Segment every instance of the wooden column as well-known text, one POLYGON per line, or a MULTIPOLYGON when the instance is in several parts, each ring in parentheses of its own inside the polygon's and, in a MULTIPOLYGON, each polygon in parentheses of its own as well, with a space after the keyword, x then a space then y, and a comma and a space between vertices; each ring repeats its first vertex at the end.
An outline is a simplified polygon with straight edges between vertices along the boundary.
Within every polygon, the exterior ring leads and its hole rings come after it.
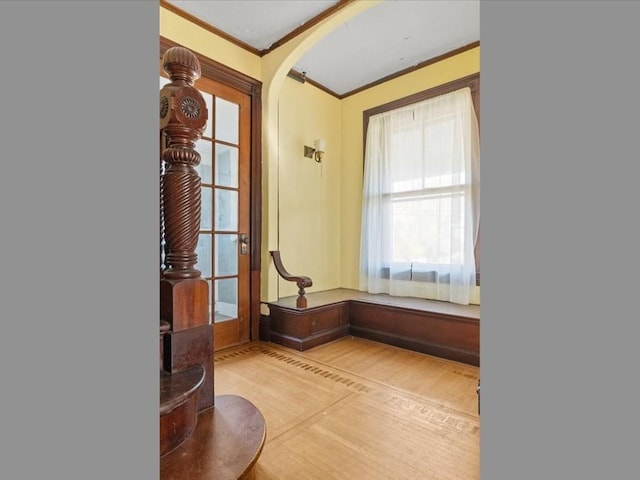
POLYGON ((164 354, 164 369, 171 373, 199 364, 205 368, 205 379, 200 395, 198 410, 213 406, 214 400, 212 354, 213 356, 213 326, 209 322, 209 296, 208 285, 195 266, 197 262, 196 250, 199 232, 201 210, 200 177, 195 168, 200 162, 200 155, 195 149, 196 142, 201 137, 207 122, 208 114, 205 100, 193 84, 201 75, 199 60, 191 51, 181 47, 175 47, 166 51, 163 58, 163 67, 172 81, 160 90, 160 129, 165 145, 162 155, 164 170, 161 175, 160 195, 164 259, 160 283, 160 309, 161 319, 169 323, 172 329, 165 335, 164 354))

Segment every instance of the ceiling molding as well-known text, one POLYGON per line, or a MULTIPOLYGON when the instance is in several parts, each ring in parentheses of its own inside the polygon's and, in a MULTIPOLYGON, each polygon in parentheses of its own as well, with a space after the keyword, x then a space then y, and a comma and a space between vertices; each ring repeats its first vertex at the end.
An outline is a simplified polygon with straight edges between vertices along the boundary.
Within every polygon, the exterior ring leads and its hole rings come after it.
POLYGON ((260 56, 264 54, 259 50, 231 35, 205 22, 165 0, 160 0, 160 7, 164 8, 192 23, 246 50, 255 55, 260 56))
POLYGON ((288 72, 288 76, 302 83, 308 83, 338 99, 340 99, 340 95, 323 85, 306 76, 305 72, 299 72, 294 69, 292 69, 288 72))
POLYGON ((334 13, 340 10, 349 4, 354 2, 356 0, 340 0, 337 4, 323 11, 302 25, 283 37, 272 44, 269 48, 262 50, 260 55, 263 56, 283 45, 292 39, 298 36, 334 13))
MULTIPOLYGON (((357 0, 341 0, 331 7, 323 11, 280 39, 275 42, 267 49, 260 50, 194 16, 165 0, 160 0, 160 6, 219 37, 224 39, 257 56, 262 57, 303 33, 328 17, 357 0)), ((455 49, 412 66, 380 78, 372 82, 342 94, 339 94, 318 82, 293 69, 289 71, 288 75, 293 78, 304 83, 308 83, 341 100, 396 78, 421 69, 427 66, 441 61, 477 47, 480 45, 480 41, 476 41, 455 49)))
POLYGON ((423 68, 427 66, 441 61, 480 46, 480 41, 476 41, 443 54, 424 61, 413 66, 399 71, 381 78, 375 81, 348 92, 339 96, 340 99, 342 99, 360 92, 386 82, 393 79, 423 68))
POLYGON ((183 18, 220 37, 248 51, 253 54, 261 57, 271 52, 309 29, 334 13, 340 10, 356 0, 341 0, 336 4, 313 17, 302 25, 273 43, 269 48, 260 50, 225 32, 200 19, 165 0, 160 0, 160 6, 183 18))
POLYGON ((341 100, 347 97, 376 86, 398 77, 408 74, 421 69, 427 66, 441 61, 480 46, 480 42, 476 41, 462 47, 450 51, 422 62, 406 69, 394 73, 346 93, 341 95, 335 92, 310 78, 305 74, 292 69, 288 73, 289 76, 303 83, 308 83, 341 100))

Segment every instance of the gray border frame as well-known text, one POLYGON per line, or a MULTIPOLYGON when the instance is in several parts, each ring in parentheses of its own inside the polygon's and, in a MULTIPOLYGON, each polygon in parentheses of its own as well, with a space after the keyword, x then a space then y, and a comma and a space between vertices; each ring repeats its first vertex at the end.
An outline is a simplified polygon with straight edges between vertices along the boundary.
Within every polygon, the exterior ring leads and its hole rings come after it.
POLYGON ((481 427, 481 478, 489 480, 572 478, 588 479, 625 478, 637 473, 636 433, 639 427, 636 358, 638 280, 637 178, 639 93, 637 87, 640 2, 592 1, 517 2, 481 1, 482 130, 481 135, 482 167, 483 263, 481 347, 482 410, 481 427))
POLYGON ((159 224, 158 201, 158 61, 159 11, 157 1, 108 2, 4 1, 0 3, 1 86, 2 100, 0 198, 1 246, 4 280, 0 289, 2 312, 0 342, 2 451, 0 461, 3 478, 60 478, 71 479, 159 478, 158 394, 159 390, 158 325, 159 224))

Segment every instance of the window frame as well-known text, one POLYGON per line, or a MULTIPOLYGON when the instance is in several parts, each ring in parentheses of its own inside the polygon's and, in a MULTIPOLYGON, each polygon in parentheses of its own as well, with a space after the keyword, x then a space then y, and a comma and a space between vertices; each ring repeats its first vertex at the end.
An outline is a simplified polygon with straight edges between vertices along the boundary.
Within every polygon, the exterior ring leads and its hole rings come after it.
MULTIPOLYGON (((363 111, 363 160, 362 164, 364 174, 364 158, 366 150, 366 140, 369 121, 371 116, 393 110, 429 99, 467 87, 471 90, 472 103, 476 114, 478 125, 478 130, 480 133, 480 73, 478 72, 444 84, 386 103, 363 111)), ((480 287, 480 225, 479 225, 477 238, 474 246, 474 250, 476 267, 476 285, 480 287)), ((390 267, 386 267, 389 272, 390 267)))

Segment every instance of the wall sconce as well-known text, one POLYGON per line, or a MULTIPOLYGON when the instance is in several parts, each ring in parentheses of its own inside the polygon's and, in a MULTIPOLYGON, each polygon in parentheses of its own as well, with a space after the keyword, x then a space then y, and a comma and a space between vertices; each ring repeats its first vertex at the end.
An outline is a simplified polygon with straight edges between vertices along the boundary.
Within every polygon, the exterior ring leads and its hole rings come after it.
POLYGON ((307 158, 313 158, 317 163, 321 163, 325 150, 326 143, 324 139, 315 139, 314 142, 314 147, 304 146, 304 156, 307 158))

